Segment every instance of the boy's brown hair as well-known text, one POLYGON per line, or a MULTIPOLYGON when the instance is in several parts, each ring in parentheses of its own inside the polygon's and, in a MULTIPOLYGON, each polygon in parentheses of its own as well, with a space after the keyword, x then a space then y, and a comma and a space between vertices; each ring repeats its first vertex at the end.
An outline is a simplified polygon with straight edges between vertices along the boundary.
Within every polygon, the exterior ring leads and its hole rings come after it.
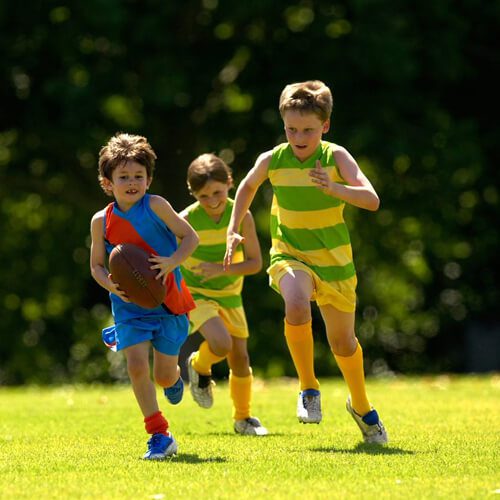
POLYGON ((134 161, 145 167, 148 179, 152 179, 157 157, 153 149, 145 137, 141 136, 124 133, 118 133, 110 139, 105 146, 100 149, 98 167, 99 172, 98 179, 102 188, 107 195, 112 196, 112 193, 105 186, 104 179, 112 180, 112 172, 119 166, 129 161, 134 161))
POLYGON ((206 153, 199 156, 192 161, 188 168, 187 179, 188 188, 192 194, 202 189, 209 180, 220 182, 225 184, 230 183, 232 187, 232 172, 230 167, 220 158, 214 154, 210 153, 206 153))
POLYGON ((279 102, 279 109, 282 119, 286 111, 291 110, 295 110, 304 113, 313 113, 319 117, 324 122, 330 118, 333 106, 333 99, 331 91, 322 81, 316 80, 289 84, 284 89, 281 94, 279 102))

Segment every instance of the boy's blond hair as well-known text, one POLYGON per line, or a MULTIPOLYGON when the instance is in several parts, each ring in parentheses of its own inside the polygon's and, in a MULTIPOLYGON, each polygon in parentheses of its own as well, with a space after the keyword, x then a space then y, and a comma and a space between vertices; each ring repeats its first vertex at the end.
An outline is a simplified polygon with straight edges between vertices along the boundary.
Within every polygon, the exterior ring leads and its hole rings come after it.
POLYGON ((116 133, 100 151, 99 156, 98 168, 99 172, 98 179, 102 188, 107 195, 112 196, 112 192, 105 186, 104 179, 112 180, 113 171, 119 166, 129 161, 134 161, 145 167, 148 179, 152 179, 157 157, 153 149, 145 137, 141 136, 124 133, 116 133))
POLYGON ((333 99, 331 91, 322 81, 315 80, 289 84, 285 87, 281 94, 279 102, 279 109, 282 119, 286 111, 291 110, 295 110, 304 113, 313 113, 319 117, 324 122, 330 118, 333 106, 333 99))
POLYGON ((208 181, 212 180, 226 184, 229 183, 232 188, 232 172, 230 167, 219 157, 211 153, 207 153, 199 156, 193 160, 188 168, 187 177, 188 190, 193 194, 202 189, 208 181))

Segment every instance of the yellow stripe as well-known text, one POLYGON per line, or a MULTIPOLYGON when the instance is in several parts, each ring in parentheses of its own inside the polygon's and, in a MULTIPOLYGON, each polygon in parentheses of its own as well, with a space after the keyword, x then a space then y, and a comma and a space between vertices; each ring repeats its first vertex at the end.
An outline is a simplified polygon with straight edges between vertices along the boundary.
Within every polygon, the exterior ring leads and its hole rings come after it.
POLYGON ((279 208, 279 213, 277 204, 273 200, 273 204, 271 208, 271 214, 279 217, 279 223, 293 229, 301 229, 305 228, 310 229, 320 229, 330 227, 344 222, 343 213, 344 205, 321 210, 311 211, 292 211, 281 208, 279 208))
POLYGON ((197 234, 199 235, 200 240, 200 244, 210 245, 211 244, 222 244, 226 243, 227 227, 222 228, 214 230, 197 230, 197 234))
MULTIPOLYGON (((269 171, 269 179, 274 186, 300 187, 307 186, 315 186, 309 175, 310 169, 288 168, 281 168, 269 171)), ((323 168, 328 172, 328 174, 331 180, 335 182, 344 182, 343 178, 339 175, 337 168, 334 166, 327 166, 323 168)))
POLYGON ((243 276, 241 279, 236 281, 233 285, 222 290, 217 290, 206 288, 202 288, 190 286, 189 288, 190 292, 194 294, 197 293, 209 297, 213 298, 233 296, 240 295, 242 290, 243 282, 243 276))
MULTIPOLYGON (((182 266, 186 268, 187 270, 191 271, 202 263, 206 262, 206 261, 189 256, 182 264, 182 266)), ((236 263, 243 262, 244 260, 244 256, 243 251, 239 250, 237 250, 234 255, 232 263, 236 263)))
POLYGON ((353 261, 351 245, 344 245, 331 250, 325 249, 306 251, 301 251, 277 239, 273 239, 272 244, 271 255, 278 253, 286 254, 295 257, 299 260, 309 265, 320 266, 343 266, 349 264, 353 261))

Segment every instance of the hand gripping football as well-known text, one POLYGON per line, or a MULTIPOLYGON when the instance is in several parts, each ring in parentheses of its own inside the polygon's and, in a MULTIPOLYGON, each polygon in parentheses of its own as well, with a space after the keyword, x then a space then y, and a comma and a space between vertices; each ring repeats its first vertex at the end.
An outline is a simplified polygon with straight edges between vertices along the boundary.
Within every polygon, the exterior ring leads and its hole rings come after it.
POLYGON ((153 264, 149 262, 150 254, 142 248, 136 245, 127 243, 123 243, 116 246, 112 251, 109 258, 109 266, 113 281, 119 284, 119 288, 125 292, 130 301, 144 308, 152 309, 158 307, 163 303, 166 292, 166 288, 161 279, 155 279, 158 271, 150 269, 153 264))

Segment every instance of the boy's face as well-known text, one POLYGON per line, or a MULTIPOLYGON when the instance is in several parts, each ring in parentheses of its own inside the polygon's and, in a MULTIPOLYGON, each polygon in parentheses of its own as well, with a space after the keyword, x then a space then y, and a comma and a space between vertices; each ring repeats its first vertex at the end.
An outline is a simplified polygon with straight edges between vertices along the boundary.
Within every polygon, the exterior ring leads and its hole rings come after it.
POLYGON ((107 180, 109 184, 109 188, 112 192, 114 197, 121 209, 127 209, 131 207, 144 196, 151 183, 152 179, 147 177, 147 169, 142 165, 133 161, 129 161, 117 167, 113 172, 111 181, 107 180))
POLYGON ((198 200, 200 204, 210 217, 217 219, 223 214, 226 206, 229 190, 231 186, 230 182, 224 183, 210 179, 201 189, 193 193, 193 196, 198 200))
POLYGON ((285 112, 283 119, 286 136, 294 154, 300 161, 304 161, 313 155, 321 141, 322 135, 329 130, 330 120, 323 122, 315 113, 304 113, 294 110, 289 110, 285 112))

